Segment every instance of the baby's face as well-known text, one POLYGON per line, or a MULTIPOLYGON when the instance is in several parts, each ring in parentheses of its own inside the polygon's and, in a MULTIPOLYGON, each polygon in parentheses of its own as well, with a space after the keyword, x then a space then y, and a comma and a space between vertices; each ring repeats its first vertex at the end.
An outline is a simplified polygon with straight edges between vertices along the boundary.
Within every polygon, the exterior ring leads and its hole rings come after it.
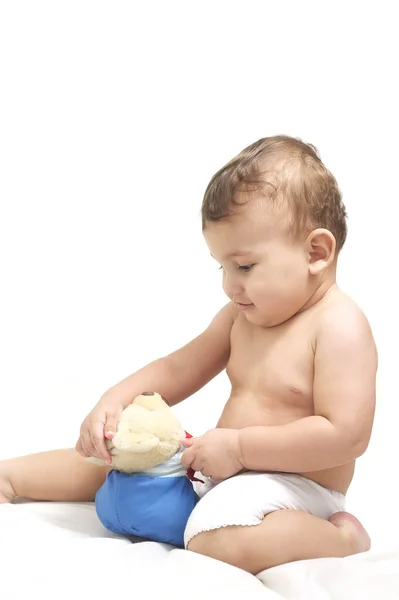
POLYGON ((208 224, 204 232, 204 237, 212 255, 223 269, 223 288, 228 297, 242 310, 248 321, 259 326, 268 327, 283 323, 302 310, 314 292, 314 284, 309 273, 309 258, 305 242, 293 242, 282 224, 265 216, 261 209, 261 202, 251 202, 240 208, 239 213, 230 219, 208 224))

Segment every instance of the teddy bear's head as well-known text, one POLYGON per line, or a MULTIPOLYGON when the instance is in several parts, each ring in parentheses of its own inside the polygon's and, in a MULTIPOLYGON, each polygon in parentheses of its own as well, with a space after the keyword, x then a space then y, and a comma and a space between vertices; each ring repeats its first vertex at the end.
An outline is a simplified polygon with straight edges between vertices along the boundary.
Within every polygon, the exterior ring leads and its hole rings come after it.
MULTIPOLYGON (((106 444, 112 459, 112 468, 127 473, 140 472, 161 464, 173 456, 180 449, 180 440, 185 437, 185 433, 175 415, 167 404, 159 394, 152 392, 144 392, 134 399, 133 403, 124 409, 119 420, 116 433, 112 440, 107 440, 106 444)), ((94 458, 88 458, 92 462, 103 465, 105 463, 94 458)))

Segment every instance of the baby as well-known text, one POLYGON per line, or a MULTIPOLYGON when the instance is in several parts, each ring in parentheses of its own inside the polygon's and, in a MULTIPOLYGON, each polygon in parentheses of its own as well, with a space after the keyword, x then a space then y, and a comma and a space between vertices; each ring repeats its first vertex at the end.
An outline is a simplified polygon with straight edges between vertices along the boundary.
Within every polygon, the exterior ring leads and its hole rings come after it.
POLYGON ((232 391, 216 428, 185 442, 182 464, 202 473, 206 483, 196 486, 201 498, 191 514, 185 532, 185 548, 255 573, 286 562, 322 557, 342 557, 370 549, 370 538, 357 519, 344 511, 346 493, 353 478, 355 461, 368 448, 375 408, 377 353, 369 323, 357 305, 336 286, 337 261, 347 235, 346 213, 336 181, 324 165, 313 146, 285 135, 261 139, 248 147, 215 174, 206 189, 202 207, 203 234, 211 254, 222 269, 223 288, 230 301, 199 336, 175 352, 144 367, 107 391, 83 423, 76 450, 60 450, 0 462, 0 500, 9 501, 16 495, 40 500, 91 501, 109 471, 87 463, 82 457, 96 456, 111 464, 104 440, 113 436, 120 412, 143 390, 154 389, 174 405, 193 394, 226 368, 232 391))

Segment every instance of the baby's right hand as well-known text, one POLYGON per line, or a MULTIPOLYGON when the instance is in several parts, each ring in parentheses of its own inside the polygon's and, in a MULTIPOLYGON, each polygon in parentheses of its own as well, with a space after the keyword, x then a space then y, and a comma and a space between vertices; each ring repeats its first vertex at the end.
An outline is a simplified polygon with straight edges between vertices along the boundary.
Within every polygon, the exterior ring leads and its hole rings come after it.
POLYGON ((95 457, 105 461, 106 464, 110 465, 112 461, 111 457, 106 447, 106 439, 112 439, 116 432, 117 424, 124 407, 120 402, 115 401, 115 397, 109 398, 104 395, 95 407, 84 420, 81 426, 79 438, 76 445, 76 451, 84 457, 95 457))

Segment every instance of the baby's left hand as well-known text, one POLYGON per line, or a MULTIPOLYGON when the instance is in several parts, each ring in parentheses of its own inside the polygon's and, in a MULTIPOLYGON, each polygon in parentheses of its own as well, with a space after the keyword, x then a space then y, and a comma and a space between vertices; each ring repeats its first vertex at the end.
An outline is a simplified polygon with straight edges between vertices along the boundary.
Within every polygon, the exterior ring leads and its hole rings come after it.
POLYGON ((239 430, 218 428, 210 430, 200 437, 194 438, 186 438, 181 440, 182 444, 187 448, 182 456, 182 463, 187 469, 191 467, 195 471, 201 472, 204 476, 209 477, 215 480, 224 480, 236 474, 243 468, 239 439, 239 430))

